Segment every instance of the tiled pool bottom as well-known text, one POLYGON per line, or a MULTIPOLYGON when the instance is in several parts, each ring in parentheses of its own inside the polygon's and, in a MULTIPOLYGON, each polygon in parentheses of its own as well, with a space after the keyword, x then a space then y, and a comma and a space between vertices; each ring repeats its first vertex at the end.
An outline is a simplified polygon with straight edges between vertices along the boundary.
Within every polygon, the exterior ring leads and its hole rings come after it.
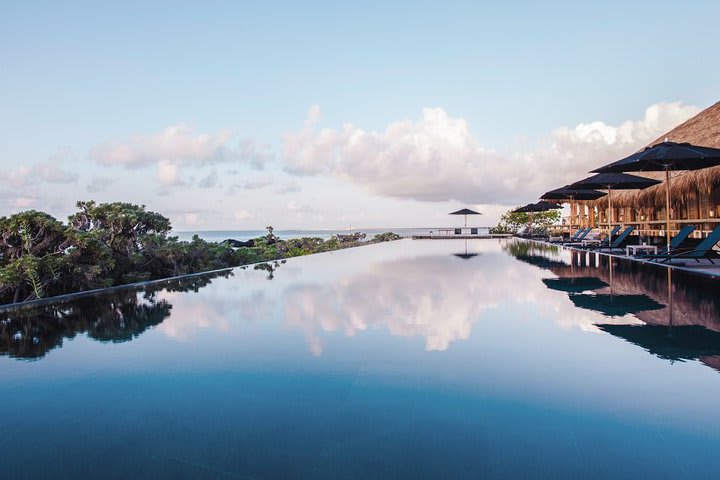
POLYGON ((720 317, 716 281, 661 269, 514 240, 402 241, 300 258, 259 269, 235 269, 232 276, 172 283, 167 289, 118 293, 31 312, 1 314, 0 337, 0 458, 2 478, 143 478, 242 479, 315 478, 715 478, 720 466, 720 410, 716 407, 720 392, 720 317))

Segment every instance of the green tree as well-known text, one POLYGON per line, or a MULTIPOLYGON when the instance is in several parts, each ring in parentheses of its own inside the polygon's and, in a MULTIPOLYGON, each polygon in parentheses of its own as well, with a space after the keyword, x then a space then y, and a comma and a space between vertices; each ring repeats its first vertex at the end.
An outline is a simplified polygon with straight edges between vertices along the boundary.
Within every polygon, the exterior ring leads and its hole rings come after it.
POLYGON ((514 209, 502 215, 500 221, 496 227, 492 228, 490 233, 507 233, 516 234, 527 229, 533 232, 544 230, 560 220, 561 214, 559 210, 551 210, 543 212, 515 212, 514 209))

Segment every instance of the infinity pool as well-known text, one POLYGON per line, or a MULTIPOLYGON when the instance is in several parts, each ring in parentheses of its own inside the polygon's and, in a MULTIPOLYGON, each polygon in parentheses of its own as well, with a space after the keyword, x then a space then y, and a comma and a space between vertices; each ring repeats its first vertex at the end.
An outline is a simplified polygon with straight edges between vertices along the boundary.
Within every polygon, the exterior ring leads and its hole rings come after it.
POLYGON ((717 478, 720 466, 720 285, 716 280, 518 240, 400 241, 300 258, 157 286, 146 290, 117 292, 35 310, 0 312, 0 477, 9 479, 154 478, 200 479, 679 478, 717 478))

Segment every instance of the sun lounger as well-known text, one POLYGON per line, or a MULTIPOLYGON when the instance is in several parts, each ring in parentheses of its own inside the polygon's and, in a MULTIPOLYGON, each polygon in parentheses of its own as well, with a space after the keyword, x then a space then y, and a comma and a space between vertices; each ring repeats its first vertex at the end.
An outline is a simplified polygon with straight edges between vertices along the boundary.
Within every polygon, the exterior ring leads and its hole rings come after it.
POLYGON ((576 241, 572 242, 567 242, 562 245, 567 246, 584 246, 584 245, 597 243, 600 241, 598 232, 593 232, 593 228, 591 228, 579 237, 576 241))
POLYGON ((587 242, 583 241, 579 242, 579 246, 584 247, 595 248, 608 247, 611 240, 614 236, 620 230, 620 226, 617 226, 612 229, 607 237, 601 240, 593 238, 591 242, 589 238, 587 242))
POLYGON ((629 236, 635 228, 633 226, 629 226, 613 240, 608 244, 602 244, 595 246, 591 246, 587 248, 594 250, 601 250, 605 249, 612 250, 624 248, 629 239, 629 236))
POLYGON ((580 230, 578 235, 573 239, 562 243, 565 245, 573 244, 581 242, 592 230, 592 227, 588 227, 580 230))
POLYGON ((679 249, 670 252, 670 254, 660 255, 652 255, 651 258, 661 263, 669 262, 673 260, 695 260, 699 263, 701 259, 706 259, 715 265, 714 259, 720 258, 720 254, 712 248, 720 241, 720 226, 717 226, 702 242, 693 248, 679 249))
MULTIPOLYGON (((670 248, 671 252, 676 252, 689 237, 696 227, 692 225, 689 225, 682 228, 675 237, 673 237, 670 243, 670 248)), ((659 250, 657 254, 643 254, 635 255, 635 258, 641 258, 656 257, 667 256, 667 247, 666 247, 659 250)))
MULTIPOLYGON (((567 242, 571 242, 576 241, 577 237, 585 231, 585 229, 584 228, 576 231, 567 241, 567 242)), ((553 243, 563 243, 565 240, 561 237, 560 236, 559 240, 555 240, 551 239, 550 241, 553 243)))

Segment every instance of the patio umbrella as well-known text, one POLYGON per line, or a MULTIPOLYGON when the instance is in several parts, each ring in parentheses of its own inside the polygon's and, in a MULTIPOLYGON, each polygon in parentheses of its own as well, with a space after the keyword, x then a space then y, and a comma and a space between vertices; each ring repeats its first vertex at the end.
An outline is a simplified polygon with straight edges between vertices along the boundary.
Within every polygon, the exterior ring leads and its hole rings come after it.
POLYGON ((543 200, 569 200, 573 201, 588 200, 594 200, 603 197, 607 193, 594 190, 576 189, 571 188, 567 184, 566 186, 553 190, 547 192, 539 198, 543 200))
MULTIPOLYGON (((582 190, 572 189, 569 185, 546 192, 539 198, 543 200, 569 200, 571 204, 575 201, 590 200, 595 200, 606 195, 606 193, 595 190, 582 190)), ((570 217, 570 235, 572 235, 572 217, 570 217)))
POLYGON ((514 210, 513 209, 513 213, 529 213, 533 204, 526 204, 525 206, 519 207, 514 210))
POLYGON ((465 208, 462 209, 454 212, 449 213, 451 214, 449 215, 463 215, 465 220, 464 225, 467 226, 467 215, 483 215, 479 212, 477 212, 473 210, 465 208))
POLYGON ((664 142, 660 143, 593 171, 601 173, 618 172, 665 171, 666 195, 666 231, 667 251, 670 252, 671 235, 670 230, 670 196, 671 192, 669 172, 677 170, 696 170, 720 165, 720 149, 697 146, 687 143, 664 142))
POLYGON ((660 183, 659 181, 645 177, 630 175, 623 173, 600 173, 574 183, 570 185, 570 188, 581 190, 585 189, 592 190, 602 189, 607 190, 609 219, 608 220, 608 230, 610 230, 613 219, 612 213, 611 193, 613 189, 627 190, 634 189, 643 189, 660 183))
POLYGON ((557 203, 540 200, 539 202, 529 205, 529 212, 542 212, 559 209, 563 207, 557 203))

